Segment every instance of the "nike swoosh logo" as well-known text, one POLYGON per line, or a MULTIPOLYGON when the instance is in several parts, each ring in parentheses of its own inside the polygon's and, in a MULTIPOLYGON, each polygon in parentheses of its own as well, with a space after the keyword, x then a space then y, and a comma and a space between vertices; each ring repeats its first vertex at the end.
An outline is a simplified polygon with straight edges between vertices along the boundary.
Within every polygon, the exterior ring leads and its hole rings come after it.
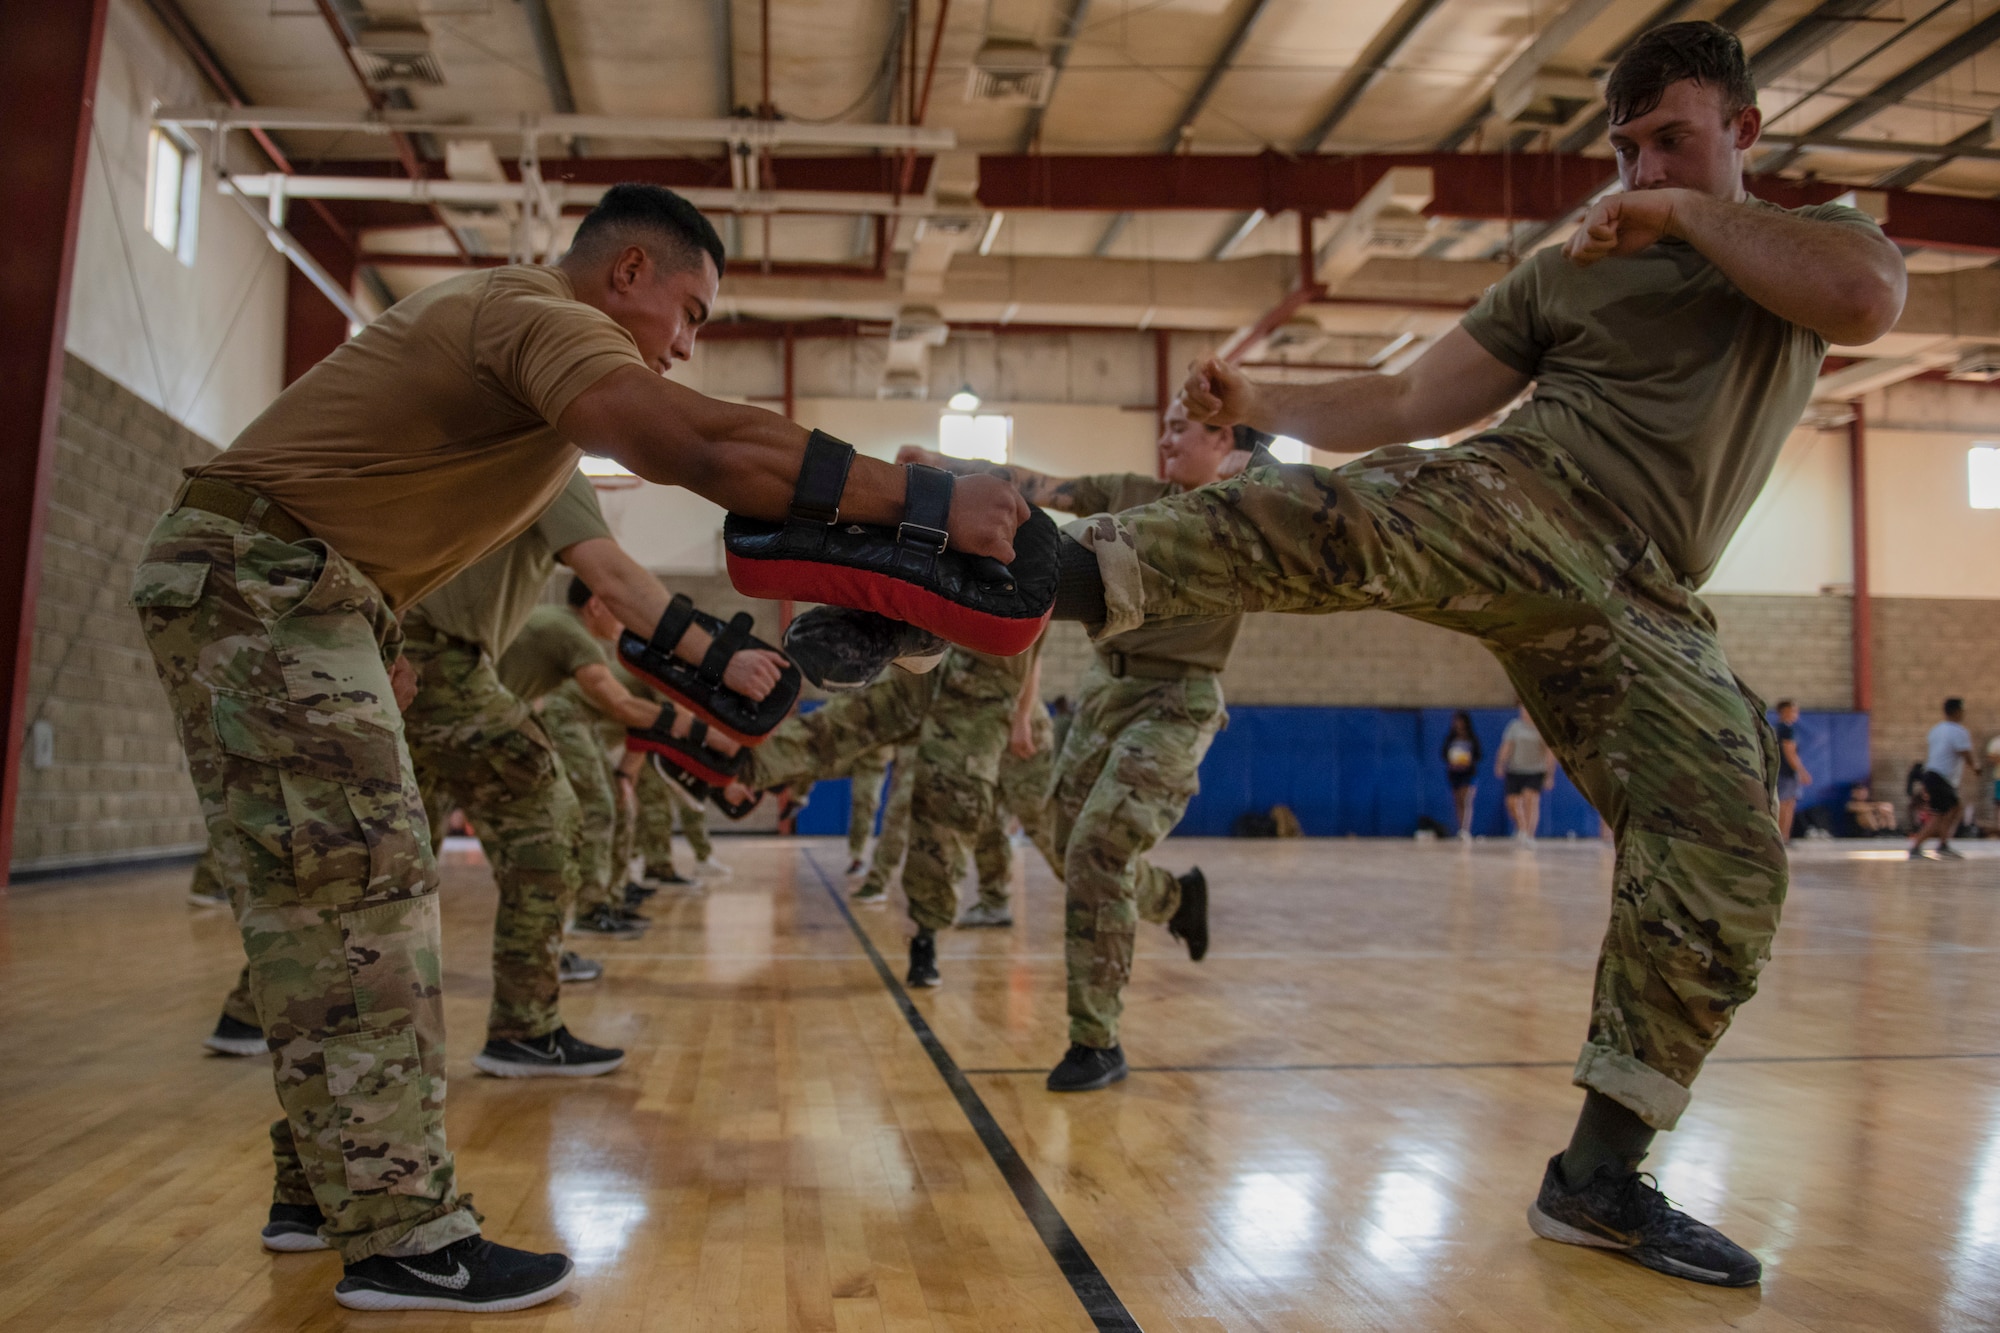
POLYGON ((455 1272, 447 1275, 432 1274, 401 1263, 397 1265, 413 1276, 434 1285, 455 1291, 461 1290, 469 1284, 470 1272, 460 1260, 455 1272))

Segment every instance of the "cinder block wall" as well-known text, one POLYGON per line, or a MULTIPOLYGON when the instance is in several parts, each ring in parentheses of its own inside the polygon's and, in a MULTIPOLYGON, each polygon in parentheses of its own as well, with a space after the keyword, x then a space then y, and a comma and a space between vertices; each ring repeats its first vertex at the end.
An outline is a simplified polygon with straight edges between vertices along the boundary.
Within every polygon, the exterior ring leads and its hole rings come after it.
POLYGON ((1985 743, 2000 727, 2000 601, 1914 598, 1874 598, 1874 709, 1872 715, 1873 770, 1877 796, 1900 801, 1908 768, 1926 755, 1926 732, 1942 718, 1942 700, 1953 695, 1966 699, 1966 722, 1982 760, 1985 743))
POLYGON ((198 850, 206 838, 172 717, 127 597, 132 572, 145 537, 179 486, 183 466, 210 458, 217 449, 74 355, 66 363, 34 636, 27 719, 50 724, 54 764, 36 769, 32 742, 24 744, 12 870, 31 871, 198 850))

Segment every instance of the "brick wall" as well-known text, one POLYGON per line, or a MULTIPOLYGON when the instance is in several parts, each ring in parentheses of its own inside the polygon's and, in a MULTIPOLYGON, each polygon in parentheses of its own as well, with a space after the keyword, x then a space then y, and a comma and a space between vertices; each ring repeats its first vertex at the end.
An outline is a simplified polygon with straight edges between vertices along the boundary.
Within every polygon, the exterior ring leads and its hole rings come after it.
POLYGON ((182 466, 211 457, 216 449, 73 354, 66 361, 33 645, 26 723, 46 722, 53 733, 53 764, 36 769, 32 739, 24 747, 12 869, 21 872, 197 850, 205 837, 172 718, 126 595, 141 544, 178 485, 182 466))
POLYGON ((2000 729, 2000 601, 1915 598, 1874 598, 1874 706, 1872 717, 1873 772, 1878 796, 1899 801, 1909 766, 1925 756, 1925 734, 1941 719, 1944 698, 1958 695, 1966 700, 1966 724, 1974 736, 1975 751, 1982 755, 1987 739, 2000 729))

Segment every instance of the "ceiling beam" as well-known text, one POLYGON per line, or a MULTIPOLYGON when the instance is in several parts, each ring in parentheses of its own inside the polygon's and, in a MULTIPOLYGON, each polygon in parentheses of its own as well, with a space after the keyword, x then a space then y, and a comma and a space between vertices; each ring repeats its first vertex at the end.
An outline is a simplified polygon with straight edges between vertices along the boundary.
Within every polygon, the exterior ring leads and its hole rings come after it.
MULTIPOLYGON (((1159 151, 1169 153, 1184 150, 1191 142, 1195 124, 1215 91, 1234 63, 1255 24, 1266 10, 1269 0, 1249 0, 1249 4, 1222 48, 1181 110, 1159 151)), ((1131 213, 1121 213, 1113 217, 1093 249, 1097 256, 1107 256, 1131 219, 1131 213)), ((1603 0, 1588 0, 1595 4, 1603 0)))
MULTIPOLYGON (((2000 11, 1996 11, 1890 78, 1850 102, 1847 106, 1821 120, 1806 131, 1806 136, 1838 136, 1868 120, 2000 40, 2000 11)), ((1801 150, 1797 146, 1761 170, 1772 175, 1794 161, 1801 150)))
POLYGON ((1572 0, 1568 7, 1549 21, 1495 77, 1490 90, 1471 114, 1437 145, 1439 151, 1454 151, 1472 136, 1498 110, 1504 119, 1512 119, 1531 97, 1534 80, 1541 70, 1608 6, 1611 0, 1572 0))
POLYGON ((1049 53, 1051 70, 1050 83, 1042 104, 1030 107, 1019 143, 1019 152, 1026 153, 1035 150, 1039 144, 1047 107, 1052 100, 1072 49, 1086 22, 1091 0, 1070 0, 1059 35, 1049 53))
POLYGON ((1943 151, 1936 155, 1919 159, 1886 174, 1874 183, 1877 188, 1900 190, 1908 189, 1958 156, 1988 156, 1982 150, 1993 138, 1993 119, 1988 119, 1962 134, 1942 147, 1943 151))
MULTIPOLYGON (((557 114, 575 114, 577 106, 554 21, 546 0, 518 0, 527 23, 553 109, 557 114)), ((572 156, 586 156, 587 149, 583 138, 574 138, 569 142, 572 156)))
POLYGON ((522 113, 505 115, 463 114, 378 107, 365 113, 312 108, 240 107, 209 105, 160 107, 153 121, 190 128, 313 130, 385 135, 397 138, 420 131, 500 138, 598 136, 675 143, 722 143, 762 150, 785 146, 877 148, 937 151, 957 146, 952 130, 869 124, 810 125, 798 122, 741 118, 693 119, 522 113))

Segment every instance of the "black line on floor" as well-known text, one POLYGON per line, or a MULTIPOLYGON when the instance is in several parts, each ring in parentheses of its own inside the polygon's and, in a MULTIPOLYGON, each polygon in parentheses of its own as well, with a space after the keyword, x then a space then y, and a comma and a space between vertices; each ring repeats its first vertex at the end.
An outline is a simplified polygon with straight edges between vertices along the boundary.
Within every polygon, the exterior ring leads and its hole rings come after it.
POLYGON ((993 1160, 1047 1250, 1098 1330, 1143 1333, 1140 1325, 1129 1312, 975 1090, 870 939, 832 881, 809 852, 801 853, 866 953, 875 970, 993 1160))
MULTIPOLYGON (((1572 1061, 1476 1061, 1472 1062, 1371 1062, 1252 1065, 1191 1065, 1129 1066, 1129 1073, 1265 1073, 1401 1071, 1437 1071, 1572 1068, 1572 1061)), ((1872 1054, 1752 1057, 1717 1057, 1706 1060, 1705 1065, 1730 1064, 1753 1065, 1864 1062, 1968 1061, 2000 1059, 2000 1052, 1984 1053, 1956 1053, 1872 1054)), ((967 1076, 1041 1075, 1047 1071, 1038 1067, 995 1067, 963 1069, 967 1076)))

